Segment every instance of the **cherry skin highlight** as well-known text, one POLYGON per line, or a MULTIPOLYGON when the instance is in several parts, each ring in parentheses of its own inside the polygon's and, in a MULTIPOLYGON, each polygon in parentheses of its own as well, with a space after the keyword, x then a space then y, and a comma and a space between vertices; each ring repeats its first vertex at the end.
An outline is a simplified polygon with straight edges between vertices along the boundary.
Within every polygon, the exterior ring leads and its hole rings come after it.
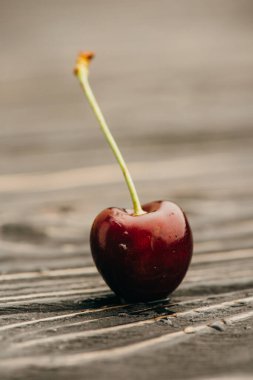
POLYGON ((141 206, 146 213, 138 216, 134 215, 132 210, 117 208, 108 208, 102 211, 95 219, 91 229, 90 242, 93 259, 98 269, 108 286, 120 297, 127 301, 150 301, 165 298, 178 287, 186 273, 192 257, 193 243, 191 230, 185 214, 176 204, 168 201, 155 201, 141 206))

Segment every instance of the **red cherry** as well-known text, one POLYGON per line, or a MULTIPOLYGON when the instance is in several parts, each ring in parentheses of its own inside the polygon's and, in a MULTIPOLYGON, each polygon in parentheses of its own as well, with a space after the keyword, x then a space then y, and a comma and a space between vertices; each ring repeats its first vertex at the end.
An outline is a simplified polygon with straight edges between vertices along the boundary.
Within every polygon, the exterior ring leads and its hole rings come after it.
POLYGON ((91 229, 90 240, 91 250, 96 266, 106 282, 115 293, 124 299, 129 301, 145 301, 165 298, 180 284, 185 275, 191 260, 193 245, 191 229, 184 213, 176 204, 166 201, 157 201, 141 206, 133 181, 123 157, 111 133, 88 82, 88 68, 94 53, 88 52, 79 54, 74 71, 99 123, 101 129, 118 162, 123 174, 133 202, 133 211, 117 208, 109 208, 101 212, 96 218, 91 229))
POLYGON ((142 208, 146 213, 135 217, 132 211, 118 208, 109 208, 102 211, 96 218, 91 229, 90 240, 92 254, 97 268, 110 288, 119 296, 128 301, 147 301, 165 298, 178 287, 185 275, 191 261, 193 244, 191 229, 186 217, 180 208, 174 203, 167 201, 157 201, 146 204, 142 208))

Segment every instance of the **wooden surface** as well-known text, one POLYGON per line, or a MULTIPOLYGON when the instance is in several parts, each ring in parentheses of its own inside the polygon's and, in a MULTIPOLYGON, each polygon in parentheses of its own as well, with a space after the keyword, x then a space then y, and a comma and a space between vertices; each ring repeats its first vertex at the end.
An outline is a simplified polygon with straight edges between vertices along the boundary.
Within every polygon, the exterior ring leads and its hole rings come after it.
POLYGON ((253 106, 252 46, 253 28, 253 2, 228 0, 153 1, 21 1, 0 1, 0 33, 1 49, 0 72, 0 238, 0 338, 0 379, 147 379, 160 378, 241 379, 252 378, 253 366, 253 220, 253 106), (82 47, 97 50, 97 57, 91 70, 91 79, 102 107, 129 165, 143 202, 159 199, 170 199, 180 204, 190 218, 195 242, 194 255, 190 269, 182 285, 166 300, 156 303, 127 305, 119 302, 97 273, 90 255, 89 230, 93 219, 100 210, 109 206, 130 207, 130 200, 119 170, 71 73, 76 54, 82 47))

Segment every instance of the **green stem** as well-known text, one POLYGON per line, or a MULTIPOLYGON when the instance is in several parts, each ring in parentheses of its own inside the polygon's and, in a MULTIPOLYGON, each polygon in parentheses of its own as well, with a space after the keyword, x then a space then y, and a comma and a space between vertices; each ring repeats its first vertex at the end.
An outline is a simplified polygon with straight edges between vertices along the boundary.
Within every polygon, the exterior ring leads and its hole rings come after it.
POLYGON ((146 213, 142 210, 138 195, 137 194, 136 189, 131 176, 124 159, 118 147, 118 146, 111 133, 103 115, 90 86, 88 79, 88 71, 87 67, 83 66, 78 69, 76 74, 81 84, 81 86, 96 117, 99 123, 101 129, 109 145, 112 150, 115 157, 119 164, 125 179, 127 185, 129 190, 133 205, 134 215, 141 215, 146 213))

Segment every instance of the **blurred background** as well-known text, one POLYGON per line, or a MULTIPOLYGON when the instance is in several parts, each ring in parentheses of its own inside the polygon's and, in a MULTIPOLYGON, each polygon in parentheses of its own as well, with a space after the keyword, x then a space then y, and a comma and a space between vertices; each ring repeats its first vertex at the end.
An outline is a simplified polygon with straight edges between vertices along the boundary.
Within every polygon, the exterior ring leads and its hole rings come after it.
MULTIPOLYGON (((0 173, 1 225, 25 222, 49 229, 50 220, 63 224, 63 218, 55 215, 60 211, 72 213, 73 228, 89 226, 96 213, 108 206, 131 207, 130 199, 121 175, 72 72, 77 53, 81 50, 93 50, 97 55, 91 66, 90 77, 95 93, 135 179, 142 203, 155 199, 172 199, 180 203, 189 214, 196 231, 197 240, 209 239, 212 233, 217 233, 218 212, 222 205, 222 222, 236 217, 240 209, 250 218, 252 199, 253 75, 253 4, 251 0, 189 0, 167 1, 65 0, 0 0, 0 173)), ((9 228, 3 230, 8 238, 9 228)))

